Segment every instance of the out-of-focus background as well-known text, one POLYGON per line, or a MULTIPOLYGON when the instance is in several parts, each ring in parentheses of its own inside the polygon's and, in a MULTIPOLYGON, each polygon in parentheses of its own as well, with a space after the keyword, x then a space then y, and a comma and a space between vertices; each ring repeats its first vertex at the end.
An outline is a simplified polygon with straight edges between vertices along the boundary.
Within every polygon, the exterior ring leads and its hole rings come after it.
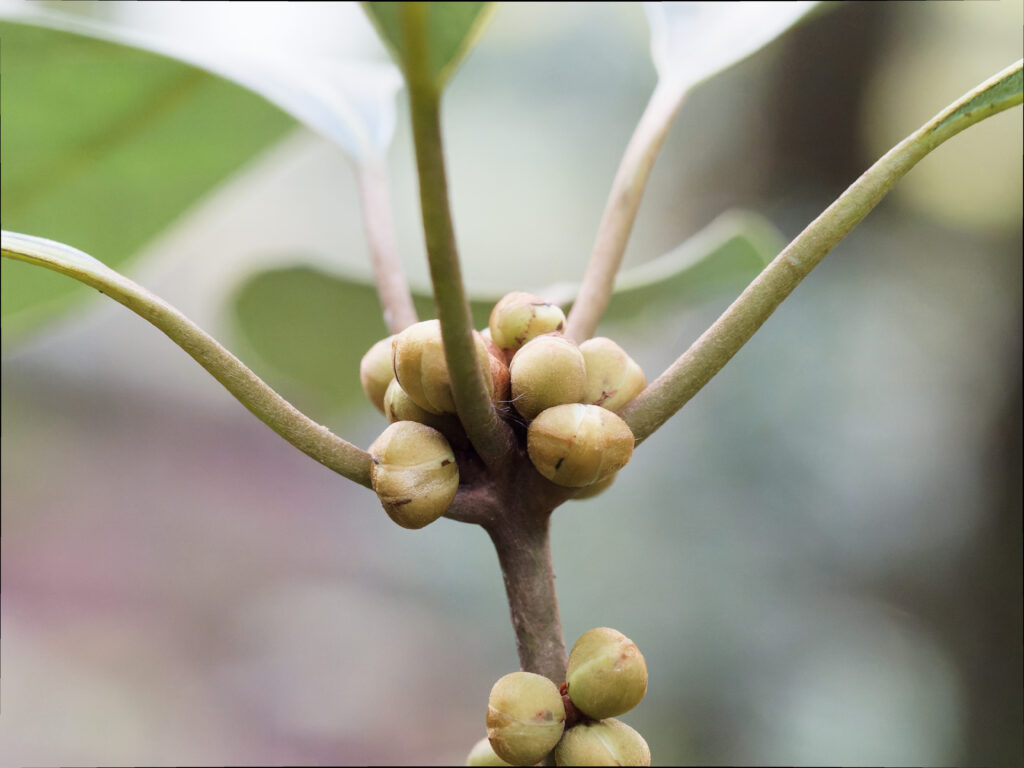
MULTIPOLYGON (((623 719, 646 736, 656 764, 1020 765, 1022 761, 1021 312, 1022 127, 1019 107, 974 127, 925 159, 823 263, 713 382, 641 448, 610 490, 592 501, 567 503, 553 517, 553 551, 566 641, 595 626, 617 627, 640 645, 652 674, 647 698, 623 719)), ((94 295, 61 320, 4 345, 2 396, 3 612, 0 753, 4 764, 459 764, 483 731, 487 692, 517 661, 497 562, 482 531, 446 519, 415 533, 391 524, 372 494, 312 462, 267 430, 162 335, 123 308, 94 295)), ((969 88, 1021 56, 1021 3, 845 4, 830 8, 692 94, 672 129, 651 180, 626 260, 633 266, 666 252, 730 207, 757 209, 791 238, 883 152, 969 88)), ((444 116, 457 230, 470 290, 493 294, 579 278, 621 153, 655 81, 638 4, 522 4, 503 5, 449 88, 444 116)), ((290 344, 295 359, 333 372, 336 361, 307 360, 329 344, 337 350, 337 398, 315 391, 259 358, 250 329, 303 313, 302 273, 253 274, 276 263, 369 274, 353 169, 336 148, 304 128, 288 133, 183 213, 126 268, 130 275, 198 320, 310 414, 365 448, 385 423, 360 397, 352 329, 327 318, 315 338, 290 344)), ((705 301, 603 325, 654 378, 742 289, 735 285, 705 301)), ((190 35, 221 25, 257 24, 258 9, 244 5, 78 3, 59 10, 190 35)), ((383 55, 357 5, 294 5, 264 18, 313 46, 345 45, 369 58, 383 55)), ((405 96, 399 96, 398 131, 389 157, 399 244, 412 283, 427 287, 405 96)))

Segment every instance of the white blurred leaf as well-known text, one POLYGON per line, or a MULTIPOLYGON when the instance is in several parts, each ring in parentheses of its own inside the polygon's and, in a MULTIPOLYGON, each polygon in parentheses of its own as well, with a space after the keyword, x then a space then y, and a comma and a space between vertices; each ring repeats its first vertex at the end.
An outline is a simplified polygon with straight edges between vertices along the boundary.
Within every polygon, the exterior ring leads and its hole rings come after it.
MULTIPOLYGON (((392 138, 396 119, 395 97, 402 85, 401 73, 392 63, 355 57, 340 48, 341 28, 328 45, 310 36, 309 6, 274 3, 248 4, 234 9, 216 4, 171 4, 175 14, 162 17, 169 22, 141 29, 40 9, 25 2, 0 6, 0 17, 88 36, 146 50, 194 65, 249 89, 342 148, 358 164, 385 152, 392 138)), ((331 24, 348 24, 337 12, 329 18, 319 14, 331 24)), ((353 9, 354 17, 364 24, 358 8, 353 9)), ((328 33, 313 29, 322 36, 328 33)))
POLYGON ((682 90, 688 89, 747 57, 768 43, 798 21, 819 3, 811 1, 794 2, 744 2, 726 3, 704 2, 645 2, 644 6, 651 32, 652 55, 660 80, 682 90))

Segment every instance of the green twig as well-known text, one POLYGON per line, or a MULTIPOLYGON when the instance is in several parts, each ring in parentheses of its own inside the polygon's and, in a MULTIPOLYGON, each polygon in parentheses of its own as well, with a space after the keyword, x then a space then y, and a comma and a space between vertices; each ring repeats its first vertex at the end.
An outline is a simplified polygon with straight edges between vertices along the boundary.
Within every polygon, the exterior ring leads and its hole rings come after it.
POLYGON ((327 467, 364 486, 370 487, 370 455, 342 439, 292 406, 219 343, 168 303, 86 254, 61 243, 5 231, 2 236, 2 256, 43 267, 68 276, 94 288, 127 307, 158 328, 190 355, 248 409, 287 441, 327 467))
POLYGON ((403 3, 403 31, 408 59, 405 74, 409 88, 411 116, 419 182, 419 192, 428 259, 455 403, 460 420, 471 443, 488 466, 497 466, 507 459, 512 450, 513 438, 510 427, 500 418, 488 394, 476 353, 470 309, 463 283, 449 205, 440 122, 440 92, 429 76, 425 29, 427 8, 425 3, 403 3))
POLYGON ((1022 102, 1022 62, 1018 61, 960 98, 887 153, 859 178, 772 261, 736 300, 694 344, 620 413, 632 430, 638 442, 646 439, 697 393, 752 336, 796 286, 852 228, 874 208, 893 185, 929 152, 965 128, 1022 102))

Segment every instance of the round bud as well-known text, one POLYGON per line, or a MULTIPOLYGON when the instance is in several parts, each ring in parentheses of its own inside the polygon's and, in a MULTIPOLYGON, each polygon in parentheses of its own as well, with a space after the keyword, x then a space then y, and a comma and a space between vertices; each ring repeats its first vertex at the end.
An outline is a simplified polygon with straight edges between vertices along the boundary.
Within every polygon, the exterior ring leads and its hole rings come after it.
MULTIPOLYGON (((393 338, 393 362, 395 375, 402 388, 415 403, 428 412, 438 414, 456 412, 444 350, 439 320, 428 320, 411 325, 393 338)), ((494 390, 491 376, 490 358, 484 340, 474 330, 474 341, 478 361, 489 394, 494 390)))
POLYGON ((363 357, 360 363, 360 381, 365 394, 378 410, 384 411, 383 400, 387 387, 394 378, 394 371, 392 363, 392 341, 394 337, 392 336, 375 343, 363 357))
POLYGON ((489 326, 494 343, 501 348, 516 351, 531 339, 550 332, 559 332, 563 330, 566 319, 564 314, 560 308, 535 295, 521 292, 514 292, 506 295, 494 306, 490 317, 489 326))
POLYGON ((579 348, 584 357, 586 366, 587 382, 582 402, 598 405, 612 411, 617 411, 638 395, 646 386, 646 379, 641 368, 620 346, 610 339, 602 337, 595 337, 580 344, 579 348))
POLYGON ((551 482, 568 487, 581 487, 600 482, 613 475, 628 463, 633 451, 634 437, 628 426, 619 416, 599 406, 582 404, 565 404, 546 409, 535 418, 528 428, 527 439, 528 455, 536 469, 551 482))
POLYGON ((434 426, 432 422, 440 417, 421 408, 415 403, 401 387, 397 379, 393 379, 385 392, 383 405, 385 415, 390 423, 394 423, 402 421, 413 421, 434 426))
POLYGON ((509 766, 510 764, 498 757, 491 746, 488 738, 484 737, 475 744, 467 757, 465 764, 467 766, 479 766, 498 767, 509 766))
POLYGON ((556 746, 564 731, 565 711, 561 694, 555 684, 543 676, 526 672, 516 672, 504 676, 495 683, 490 694, 486 719, 488 739, 496 754, 504 760, 514 765, 532 765, 540 760, 556 746))
POLYGON ((593 722, 583 722, 569 729, 555 748, 556 766, 651 766, 650 749, 643 737, 629 726, 613 718, 593 722))
POLYGON ((577 641, 570 652, 566 679, 570 699, 579 710, 590 717, 598 720, 623 714, 637 705, 646 693, 648 678, 646 663, 636 644, 615 629, 600 627, 585 632, 577 641))
POLYGON ((511 380, 511 395, 516 410, 527 419, 534 419, 541 411, 556 405, 579 402, 584 393, 586 382, 586 367, 582 354, 574 342, 556 333, 535 338, 525 344, 514 356, 509 367, 511 380))
POLYGON ((369 448, 371 459, 371 484, 388 515, 402 527, 413 529, 420 528, 436 520, 448 509, 455 497, 459 482, 458 466, 448 441, 435 429, 413 421, 400 421, 390 425, 369 448))

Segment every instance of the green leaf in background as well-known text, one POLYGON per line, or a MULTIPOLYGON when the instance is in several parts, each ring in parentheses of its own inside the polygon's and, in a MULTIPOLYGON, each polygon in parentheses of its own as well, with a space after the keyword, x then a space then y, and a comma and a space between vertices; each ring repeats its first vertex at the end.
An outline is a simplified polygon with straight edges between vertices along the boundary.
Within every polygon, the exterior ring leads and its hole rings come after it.
MULTIPOLYGON (((185 36, 158 28, 149 32, 25 4, 0 7, 2 88, 3 129, 2 212, 5 226, 67 242, 98 254, 118 268, 217 184, 300 122, 335 143, 357 164, 380 161, 393 139, 396 95, 402 79, 395 65, 353 58, 343 50, 320 50, 303 45, 309 24, 352 23, 312 7, 267 5, 246 12, 244 29, 233 28, 230 7, 214 15, 198 4, 176 10, 175 19, 191 14, 197 34, 185 36), (214 45, 227 27, 231 32, 230 44, 214 45), (272 30, 270 49, 258 30, 272 30)), ((14 263, 3 264, 4 342, 16 338, 62 311, 81 287, 14 263)))
MULTIPOLYGON (((197 201, 202 195, 295 125, 291 119, 251 92, 180 62, 125 46, 55 30, 0 21, 3 123, 0 214, 5 227, 76 245, 87 252, 101 253, 106 263, 120 269, 145 244, 197 201)), ((63 310, 72 297, 85 294, 80 285, 47 272, 4 260, 2 267, 3 336, 7 342, 63 310)))
POLYGON ((786 242, 784 236, 768 219, 754 212, 735 210, 722 214, 703 229, 666 254, 620 274, 604 318, 613 322, 629 321, 641 324, 656 324, 666 311, 682 309, 750 282, 782 249, 786 242))
POLYGON ((317 412, 350 405, 363 396, 359 380, 359 361, 372 344, 388 335, 382 320, 376 289, 370 283, 344 280, 307 265, 269 270, 252 275, 239 287, 231 303, 235 321, 238 351, 248 357, 255 354, 269 369, 264 378, 301 408, 305 407, 317 412))
MULTIPOLYGON (((495 9, 495 2, 427 2, 421 4, 425 6, 425 40, 429 64, 428 79, 438 91, 443 87, 482 32, 483 28, 495 9)), ((398 2, 364 2, 363 6, 397 62, 405 70, 408 62, 402 27, 408 22, 408 7, 414 3, 398 2)))
MULTIPOLYGON (((327 273, 311 265, 271 269, 251 276, 240 285, 232 302, 237 337, 246 355, 256 355, 271 371, 267 379, 295 401, 319 412, 364 403, 359 377, 359 362, 369 347, 389 334, 381 318, 379 301, 375 287, 367 281, 327 273)), ((491 308, 499 296, 471 302, 476 328, 486 327, 491 308)), ((432 297, 422 293, 414 297, 420 320, 436 317, 432 297)))
MULTIPOLYGON (((307 266, 268 270, 250 277, 236 290, 233 305, 237 333, 246 357, 257 356, 266 365, 268 381, 294 401, 318 412, 365 405, 358 377, 359 360, 372 344, 386 336, 375 288, 365 280, 351 279, 307 266)), ((645 324, 660 320, 667 310, 684 308, 722 292, 747 284, 785 243, 780 233, 762 216, 741 210, 726 213, 670 253, 621 274, 605 318, 612 322, 634 321, 645 324)), ((471 302, 474 327, 486 328, 492 306, 501 297, 476 295, 471 302)), ((570 303, 578 286, 562 284, 539 293, 557 303, 570 303)), ((437 316, 431 296, 418 292, 414 297, 421 320, 437 316)))

